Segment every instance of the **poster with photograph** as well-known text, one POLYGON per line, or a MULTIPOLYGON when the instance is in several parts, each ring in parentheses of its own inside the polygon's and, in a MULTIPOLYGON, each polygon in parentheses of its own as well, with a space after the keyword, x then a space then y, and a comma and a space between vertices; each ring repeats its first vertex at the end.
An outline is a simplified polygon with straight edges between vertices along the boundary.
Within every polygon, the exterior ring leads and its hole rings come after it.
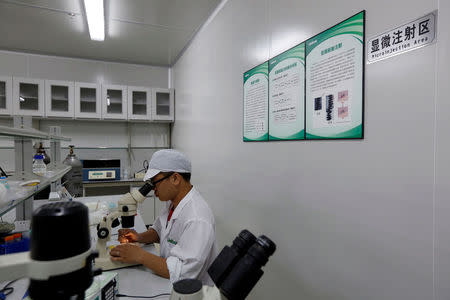
POLYGON ((356 139, 363 138, 364 78, 364 28, 365 12, 363 11, 306 41, 306 139, 356 139))
POLYGON ((305 43, 302 43, 269 60, 269 140, 296 140, 305 138, 304 125, 304 112, 305 52, 305 43))
POLYGON ((244 83, 243 88, 243 104, 244 108, 243 115, 243 141, 268 141, 268 62, 266 62, 244 73, 243 78, 244 83))

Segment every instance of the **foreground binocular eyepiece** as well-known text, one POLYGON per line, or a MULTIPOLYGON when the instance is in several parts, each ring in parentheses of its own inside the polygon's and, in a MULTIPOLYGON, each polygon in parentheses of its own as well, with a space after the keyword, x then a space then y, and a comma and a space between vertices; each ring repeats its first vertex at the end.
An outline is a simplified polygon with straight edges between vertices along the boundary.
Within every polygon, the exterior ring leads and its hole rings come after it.
POLYGON ((227 299, 232 300, 238 300, 245 299, 264 273, 261 269, 267 262, 269 257, 276 251, 276 245, 269 238, 263 235, 257 238, 252 233, 247 230, 242 230, 233 242, 232 246, 225 246, 208 270, 208 273, 216 286, 227 299))
POLYGON ((240 233, 234 240, 231 246, 225 246, 223 249, 208 269, 208 273, 215 284, 218 288, 220 286, 230 272, 232 268, 238 261, 242 257, 243 257, 248 250, 254 243, 256 241, 256 237, 249 231, 244 229, 240 233))

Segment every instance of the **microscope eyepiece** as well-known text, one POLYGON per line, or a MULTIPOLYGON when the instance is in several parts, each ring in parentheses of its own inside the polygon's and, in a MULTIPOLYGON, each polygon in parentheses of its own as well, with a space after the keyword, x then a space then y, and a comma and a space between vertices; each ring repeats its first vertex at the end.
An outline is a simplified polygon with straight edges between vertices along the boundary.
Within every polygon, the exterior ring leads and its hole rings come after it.
MULTIPOLYGON (((81 203, 73 201, 69 202, 62 202, 43 205, 34 212, 32 218, 31 227, 32 231, 30 245, 31 246, 30 255, 33 260, 47 262, 71 258, 90 250, 90 236, 88 208, 81 203)), ((84 291, 92 284, 95 275, 92 267, 94 256, 89 256, 83 265, 69 273, 52 276, 47 280, 30 278, 29 291, 31 298, 36 300, 49 299, 73 299, 77 295, 84 295, 84 291)))
POLYGON ((231 247, 236 249, 243 254, 245 253, 256 240, 256 237, 249 231, 245 229, 244 228, 234 240, 232 245, 231 247))
POLYGON ((139 192, 144 196, 146 196, 150 191, 154 189, 154 187, 151 183, 147 182, 139 189, 139 192))
POLYGON ((276 245, 268 238, 262 234, 250 248, 247 253, 252 256, 263 266, 267 263, 269 257, 274 253, 276 249, 276 245))
POLYGON ((43 205, 35 211, 32 217, 32 231, 30 244, 31 248, 30 250, 31 258, 35 260, 46 261, 69 258, 80 254, 90 249, 89 212, 87 207, 81 203, 73 201, 68 202, 60 202, 43 205), (58 243, 54 243, 57 238, 58 243))

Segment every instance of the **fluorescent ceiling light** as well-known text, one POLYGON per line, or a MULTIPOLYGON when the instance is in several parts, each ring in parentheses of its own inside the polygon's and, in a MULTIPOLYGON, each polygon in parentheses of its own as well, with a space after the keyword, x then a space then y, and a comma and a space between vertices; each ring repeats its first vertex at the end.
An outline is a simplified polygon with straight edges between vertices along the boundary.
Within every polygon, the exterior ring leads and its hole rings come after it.
POLYGON ((103 41, 105 37, 104 6, 103 0, 84 0, 84 4, 86 12, 87 21, 89 29, 90 36, 92 40, 103 41))

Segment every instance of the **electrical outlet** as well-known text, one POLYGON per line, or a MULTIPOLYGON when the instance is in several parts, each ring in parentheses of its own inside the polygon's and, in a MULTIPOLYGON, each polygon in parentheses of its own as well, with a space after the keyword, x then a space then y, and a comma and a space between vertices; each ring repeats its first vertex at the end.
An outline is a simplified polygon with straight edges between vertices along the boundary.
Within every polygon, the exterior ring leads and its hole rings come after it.
POLYGON ((21 232, 30 230, 30 220, 23 220, 19 221, 15 221, 14 223, 15 227, 15 232, 21 232))
POLYGON ((138 179, 143 179, 145 176, 145 172, 138 172, 140 173, 135 173, 135 178, 138 179))

